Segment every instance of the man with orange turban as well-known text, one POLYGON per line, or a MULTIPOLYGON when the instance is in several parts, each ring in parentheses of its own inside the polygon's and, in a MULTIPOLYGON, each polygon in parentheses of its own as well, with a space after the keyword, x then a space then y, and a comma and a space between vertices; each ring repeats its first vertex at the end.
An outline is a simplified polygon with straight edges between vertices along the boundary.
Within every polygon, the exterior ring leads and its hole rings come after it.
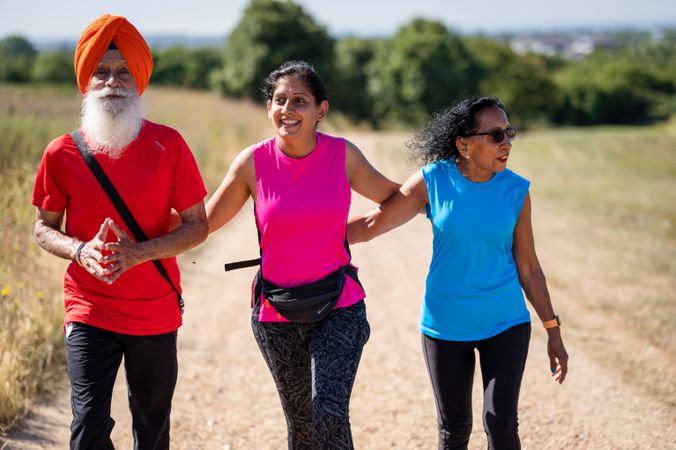
POLYGON ((76 46, 74 60, 75 71, 80 92, 84 94, 99 62, 113 43, 123 56, 134 77, 139 95, 143 93, 148 84, 153 66, 151 51, 144 39, 133 25, 122 16, 112 16, 107 14, 102 16, 89 25, 82 33, 76 46))
POLYGON ((39 245, 48 252, 71 261, 64 278, 65 316, 64 322, 73 417, 71 428, 71 449, 113 449, 110 434, 115 422, 109 415, 114 382, 123 356, 136 449, 169 449, 170 408, 177 376, 176 338, 181 322, 182 303, 179 272, 175 255, 203 242, 208 234, 204 202, 206 191, 190 149, 177 131, 142 118, 141 95, 147 86, 152 70, 152 55, 143 37, 124 17, 104 15, 87 27, 78 41, 74 61, 79 89, 84 94, 80 129, 53 140, 46 148, 36 178, 32 202, 37 208, 35 234, 39 245), (104 190, 90 164, 97 164, 112 184, 133 217, 129 218, 104 190), (170 224, 172 210, 177 211, 183 221, 172 230, 170 224))

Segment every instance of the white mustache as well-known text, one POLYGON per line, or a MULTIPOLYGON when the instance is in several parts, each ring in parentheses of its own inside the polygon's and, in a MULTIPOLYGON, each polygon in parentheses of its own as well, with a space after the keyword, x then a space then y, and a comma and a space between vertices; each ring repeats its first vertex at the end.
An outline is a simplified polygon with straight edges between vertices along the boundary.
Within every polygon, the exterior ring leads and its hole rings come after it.
POLYGON ((90 91, 89 94, 96 98, 101 98, 111 96, 115 96, 128 98, 132 96, 134 92, 130 89, 122 88, 114 88, 106 87, 102 89, 94 91, 90 91))

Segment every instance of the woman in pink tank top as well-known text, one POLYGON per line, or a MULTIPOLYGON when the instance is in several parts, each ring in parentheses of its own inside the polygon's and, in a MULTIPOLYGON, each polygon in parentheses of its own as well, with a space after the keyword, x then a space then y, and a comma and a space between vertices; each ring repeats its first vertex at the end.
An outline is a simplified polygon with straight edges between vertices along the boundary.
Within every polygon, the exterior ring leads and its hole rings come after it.
POLYGON ((237 214, 249 197, 253 198, 261 252, 261 270, 254 286, 261 287, 261 281, 285 289, 313 286, 320 280, 336 276, 343 286, 330 305, 328 317, 314 322, 288 320, 289 314, 273 306, 274 296, 267 290, 253 289, 251 328, 275 382, 286 418, 289 448, 353 449, 349 418, 349 401, 361 353, 370 333, 363 300, 366 294, 356 277, 356 268, 351 265, 346 230, 352 190, 380 204, 398 190, 399 185, 385 177, 372 167, 358 148, 347 140, 318 132, 317 124, 326 117, 329 107, 325 86, 313 68, 305 62, 292 61, 284 64, 268 76, 264 85, 268 115, 275 131, 274 137, 248 147, 235 158, 219 188, 206 205, 210 232, 215 231, 237 214))

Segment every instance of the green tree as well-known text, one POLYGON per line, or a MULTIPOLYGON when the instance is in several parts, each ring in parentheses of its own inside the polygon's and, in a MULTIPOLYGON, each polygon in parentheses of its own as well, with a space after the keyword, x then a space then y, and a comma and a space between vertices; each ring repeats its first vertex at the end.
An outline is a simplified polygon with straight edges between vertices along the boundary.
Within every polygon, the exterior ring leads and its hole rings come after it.
POLYGON ((39 53, 36 58, 33 65, 31 79, 37 82, 60 83, 75 83, 76 79, 73 64, 73 52, 60 50, 62 51, 52 51, 39 53))
POLYGON ((641 64, 631 58, 599 52, 578 63, 570 65, 557 74, 556 79, 561 91, 563 99, 555 117, 556 121, 560 123, 589 125, 607 123, 627 124, 648 123, 667 118, 673 112, 674 98, 676 91, 676 84, 672 76, 664 73, 660 67, 641 64))
POLYGON ((324 27, 318 24, 299 6, 287 1, 265 0, 252 0, 245 10, 242 18, 228 38, 224 52, 222 71, 215 78, 218 87, 225 96, 246 97, 257 100, 261 97, 260 88, 266 76, 285 61, 295 59, 305 60, 312 64, 321 75, 331 82, 333 51, 334 42, 324 27))
POLYGON ((187 62, 184 84, 187 86, 200 89, 206 89, 210 87, 212 75, 214 73, 222 67, 222 60, 221 53, 218 49, 210 48, 203 48, 201 49, 195 49, 190 52, 190 56, 187 62))
POLYGON ((432 112, 441 109, 456 100, 476 92, 476 80, 478 72, 478 65, 460 38, 450 32, 441 22, 423 19, 416 19, 399 29, 395 36, 378 50, 369 70, 370 74, 368 88, 374 100, 374 112, 377 120, 384 119, 420 123, 432 112))
POLYGON ((335 49, 336 78, 333 84, 332 99, 332 105, 349 116, 357 120, 373 120, 373 100, 367 90, 368 78, 367 69, 375 54, 377 42, 369 39, 353 38, 347 38, 337 42, 335 49))
POLYGON ((175 86, 183 86, 186 73, 186 63, 189 57, 189 51, 183 47, 177 46, 173 46, 153 53, 153 67, 152 80, 153 84, 161 84, 175 86))
POLYGON ((673 75, 676 71, 676 30, 664 30, 661 36, 656 37, 646 33, 629 32, 616 35, 616 45, 609 49, 597 50, 581 61, 571 62, 555 74, 555 81, 561 94, 561 102, 554 115, 555 122, 569 124, 588 124, 619 123, 623 124, 648 123, 667 118, 676 112, 676 80, 673 75))
POLYGON ((0 41, 0 81, 15 82, 26 82, 30 80, 33 62, 37 53, 33 46, 26 38, 19 36, 8 36, 0 41))
POLYGON ((189 49, 178 46, 173 46, 154 53, 154 65, 152 77, 153 84, 160 84, 201 89, 207 89, 210 85, 211 72, 219 68, 222 64, 220 50, 207 48, 199 49, 189 49))
POLYGON ((559 97, 550 68, 550 62, 543 56, 531 53, 520 55, 514 52, 507 43, 492 39, 482 38, 472 38, 466 40, 468 47, 480 62, 481 66, 481 79, 479 83, 479 94, 499 97, 505 105, 511 122, 521 127, 534 120, 548 121, 550 117, 550 112, 559 101, 559 97))

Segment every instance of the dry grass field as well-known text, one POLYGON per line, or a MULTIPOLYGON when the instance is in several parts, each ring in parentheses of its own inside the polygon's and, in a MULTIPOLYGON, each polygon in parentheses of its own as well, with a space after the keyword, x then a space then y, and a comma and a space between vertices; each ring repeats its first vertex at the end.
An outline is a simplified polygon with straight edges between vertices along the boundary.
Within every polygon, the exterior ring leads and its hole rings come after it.
POLYGON ((26 408, 35 395, 48 392, 55 378, 62 380, 63 351, 60 329, 62 318, 61 292, 58 288, 63 266, 51 259, 43 258, 32 237, 34 214, 30 199, 36 168, 43 149, 50 139, 74 126, 77 122, 77 101, 73 92, 50 88, 29 89, 6 87, 0 88, 0 174, 2 182, 0 197, 0 243, 3 255, 0 259, 0 406, 0 431, 26 408))
MULTIPOLYGON (((542 331, 535 327, 525 379, 520 412, 524 448, 579 449, 675 448, 676 444, 676 365, 676 335, 670 323, 676 312, 676 122, 647 127, 604 127, 530 131, 517 137, 509 167, 530 179, 536 245, 557 310, 564 321, 564 336, 571 355, 571 374, 562 388, 547 379, 542 331)), ((0 422, 6 424, 20 411, 30 411, 27 420, 0 436, 0 448, 62 448, 67 438, 67 393, 60 332, 62 264, 43 254, 33 242, 30 191, 40 153, 49 139, 76 126, 78 103, 75 93, 50 87, 39 90, 0 86, 0 151, 3 213, 0 234, 3 256, 0 262, 0 422), (41 397, 46 386, 57 386, 55 397, 41 397), (36 397, 44 400, 31 407, 36 397)), ((222 274, 221 261, 250 257, 257 249, 250 211, 246 212, 198 249, 181 258, 189 307, 179 344, 181 370, 174 408, 173 440, 175 448, 283 448, 283 421, 273 385, 246 325, 247 291, 252 273, 222 274)), ((353 250, 367 289, 372 333, 358 376, 351 409, 357 448, 425 449, 434 447, 434 406, 420 353, 417 326, 421 289, 431 246, 429 224, 421 216, 403 228, 353 250)), ((191 146, 212 191, 235 152, 271 133, 265 114, 259 106, 222 100, 211 94, 150 89, 146 96, 148 117, 178 128, 191 146)), ((407 132, 374 132, 346 129, 342 121, 332 121, 324 128, 353 140, 384 173, 400 180, 416 168, 405 165, 407 132)), ((130 447, 128 421, 122 384, 115 397, 115 441, 121 449, 130 447)), ((481 427, 477 420, 470 448, 486 448, 481 427)), ((355 198, 355 213, 373 206, 355 198)), ((475 397, 476 413, 482 407, 475 397)))
POLYGON ((549 283, 556 287, 564 286, 574 292, 575 301, 570 305, 561 305, 568 317, 570 328, 608 367, 620 369, 625 380, 648 392, 672 408, 676 407, 676 366, 672 363, 676 355, 676 333, 670 327, 671 319, 676 316, 676 123, 647 128, 628 128, 616 127, 533 132, 517 143, 512 166, 532 180, 533 200, 539 209, 534 214, 535 226, 552 247, 540 252, 546 268, 551 256, 565 256, 567 265, 559 270, 547 270, 549 283), (540 226, 545 221, 556 226, 540 226))

